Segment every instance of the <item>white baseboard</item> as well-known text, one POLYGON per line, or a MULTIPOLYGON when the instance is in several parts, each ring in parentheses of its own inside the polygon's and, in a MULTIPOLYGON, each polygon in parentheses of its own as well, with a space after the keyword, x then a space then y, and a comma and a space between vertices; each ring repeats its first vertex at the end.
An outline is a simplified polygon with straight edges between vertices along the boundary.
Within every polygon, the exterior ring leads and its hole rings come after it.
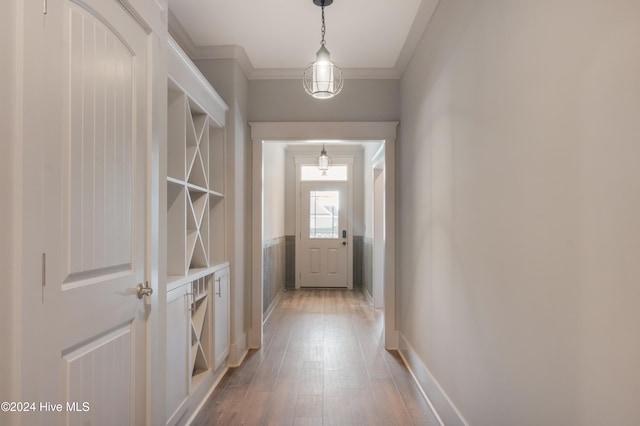
POLYGON ((239 356, 232 358, 231 359, 231 355, 228 361, 227 366, 231 368, 236 368, 240 366, 244 361, 248 353, 249 350, 246 346, 244 350, 239 356))
POLYGON ((285 290, 283 286, 278 293, 268 308, 266 312, 263 317, 263 324, 266 323, 266 322, 273 311, 282 297, 283 294, 285 290))
POLYGON ((217 373, 217 375, 212 385, 196 408, 193 413, 186 422, 186 426, 190 426, 193 421, 199 413, 205 404, 228 370, 228 367, 221 367, 217 373))
POLYGON ((468 426, 468 424, 461 414, 433 376, 401 332, 398 332, 399 344, 399 353, 431 408, 436 416, 441 426, 468 426))
POLYGON ((229 350, 229 356, 226 364, 230 367, 237 367, 241 365, 244 359, 248 352, 247 337, 246 332, 243 332, 242 335, 236 338, 236 342, 240 342, 240 344, 236 343, 231 343, 229 350))
POLYGON ((372 296, 367 289, 363 287, 362 289, 363 295, 364 293, 365 298, 369 304, 369 305, 373 307, 374 305, 373 298, 372 296))

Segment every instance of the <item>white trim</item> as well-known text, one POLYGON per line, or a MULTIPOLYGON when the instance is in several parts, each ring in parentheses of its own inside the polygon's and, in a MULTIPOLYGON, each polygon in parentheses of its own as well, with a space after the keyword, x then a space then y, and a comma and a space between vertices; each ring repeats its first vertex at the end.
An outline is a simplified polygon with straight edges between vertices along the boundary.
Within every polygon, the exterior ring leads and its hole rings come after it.
POLYGON ((383 142, 385 147, 385 227, 386 231, 385 250, 385 348, 390 349, 397 349, 396 313, 395 252, 395 144, 398 122, 250 122, 252 145, 253 176, 252 181, 252 266, 251 327, 249 331, 249 348, 261 348, 263 337, 262 310, 262 268, 263 258, 262 247, 263 223, 263 143, 297 140, 337 140, 346 141, 383 142))
MULTIPOLYGON (((348 80, 355 79, 399 79, 403 73, 395 68, 344 68, 343 73, 344 79, 348 80)), ((263 69, 259 69, 251 68, 249 76, 249 80, 301 80, 304 73, 304 68, 285 68, 263 69)))
POLYGON ((373 170, 374 169, 379 169, 384 168, 384 145, 381 145, 374 154, 371 161, 373 170))
POLYGON ((374 305, 373 299, 372 295, 368 292, 366 288, 362 288, 363 295, 364 295, 366 300, 369 305, 369 306, 373 307, 374 305))
POLYGON ((283 295, 286 290, 283 287, 278 293, 267 309, 266 313, 263 316, 263 324, 267 322, 270 316, 273 312, 278 303, 281 299, 283 295))
POLYGON ((255 72, 255 70, 246 52, 242 46, 236 45, 222 45, 220 46, 216 46, 200 48, 196 48, 196 50, 191 57, 195 60, 226 59, 232 59, 237 62, 247 79, 250 79, 255 72))
POLYGON ((398 78, 402 77, 410 61, 423 34, 430 22, 440 1, 441 0, 422 0, 404 43, 399 55, 394 69, 398 72, 398 78))
POLYGON ((311 140, 318 141, 334 141, 338 140, 351 141, 379 142, 385 140, 391 140, 395 141, 398 122, 394 121, 384 121, 364 122, 250 122, 252 141, 260 140, 268 142, 299 141, 311 140))
POLYGON ((236 353, 237 351, 237 345, 232 344, 230 347, 230 354, 226 364, 227 368, 236 368, 240 366, 244 361, 244 360, 248 354, 249 350, 249 349, 245 347, 241 355, 238 356, 236 361, 232 361, 233 346, 236 346, 236 353))
MULTIPOLYGON (((190 56, 193 60, 220 59, 232 59, 237 61, 247 78, 252 80, 302 79, 304 69, 302 64, 300 68, 255 68, 243 47, 236 45, 206 46, 197 46, 169 9, 168 18, 168 26, 169 32, 190 56)), ((347 68, 343 70, 345 79, 397 79, 401 78, 414 53, 418 43, 437 7, 439 0, 422 0, 394 67, 390 68, 347 68)))
POLYGON ((398 332, 399 338, 399 347, 398 351, 400 355, 415 381, 441 426, 469 426, 467 422, 437 381, 415 351, 406 338, 401 332, 398 332))
POLYGON ((168 55, 167 60, 168 76, 172 83, 183 91, 189 94, 190 98, 211 117, 218 127, 225 127, 225 113, 229 108, 208 81, 177 43, 174 39, 168 38, 168 55))
MULTIPOLYGON (((192 423, 203 407, 209 400, 209 398, 227 372, 230 366, 228 365, 223 367, 222 367, 215 379, 210 389, 209 389, 187 421, 186 420, 186 425, 190 425, 192 423)), ((176 422, 176 420, 179 420, 179 416, 174 415, 171 420, 166 423, 171 425, 171 422, 176 422)), ((188 399, 184 400, 188 402, 188 399)), ((181 413, 182 416, 184 413, 181 413)))
POLYGON ((385 191, 384 185, 385 177, 385 161, 384 150, 382 149, 377 152, 372 161, 372 166, 370 170, 372 191, 373 192, 372 201, 372 223, 373 227, 371 284, 373 305, 376 308, 384 308, 384 258, 385 254, 384 239, 385 230, 384 226, 385 206, 384 207, 385 191), (377 175, 379 170, 380 176, 377 175))

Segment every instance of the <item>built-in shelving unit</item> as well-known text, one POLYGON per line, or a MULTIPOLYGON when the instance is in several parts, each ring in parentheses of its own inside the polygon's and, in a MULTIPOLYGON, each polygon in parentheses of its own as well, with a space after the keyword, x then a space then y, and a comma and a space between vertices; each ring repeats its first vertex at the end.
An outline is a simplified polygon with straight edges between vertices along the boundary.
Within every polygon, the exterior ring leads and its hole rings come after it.
POLYGON ((215 378, 223 373, 229 349, 230 282, 226 251, 227 228, 225 211, 226 173, 225 166, 226 144, 224 124, 227 106, 186 55, 173 40, 169 40, 168 68, 166 174, 166 280, 167 298, 166 317, 167 329, 166 416, 168 425, 185 424, 215 383, 215 378))
POLYGON ((226 260, 224 253, 225 234, 224 195, 224 129, 194 100, 175 83, 170 81, 168 93, 167 196, 167 225, 168 231, 167 258, 168 283, 179 282, 226 260))

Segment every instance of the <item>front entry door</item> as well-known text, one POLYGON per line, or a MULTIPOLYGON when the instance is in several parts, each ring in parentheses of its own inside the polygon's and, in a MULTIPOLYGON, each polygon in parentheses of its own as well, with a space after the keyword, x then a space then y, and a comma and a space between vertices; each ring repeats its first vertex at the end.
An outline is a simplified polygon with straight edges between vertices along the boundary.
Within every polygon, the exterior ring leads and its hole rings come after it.
POLYGON ((298 278, 299 284, 295 287, 348 287, 350 239, 348 221, 347 182, 300 182, 300 222, 301 227, 298 231, 298 237, 301 249, 296 251, 301 258, 297 263, 299 267, 298 278))
POLYGON ((23 414, 23 424, 47 424, 140 425, 146 423, 147 387, 146 327, 149 311, 148 300, 137 298, 136 285, 145 281, 145 249, 147 205, 146 176, 148 129, 148 102, 147 33, 117 0, 49 0, 47 14, 25 19, 25 61, 31 64, 41 61, 47 67, 26 74, 24 91, 25 119, 32 118, 33 133, 25 126, 25 143, 39 146, 42 167, 33 167, 41 176, 37 193, 41 199, 41 259, 33 260, 39 273, 42 268, 42 283, 36 297, 32 297, 33 283, 25 283, 22 311, 21 401, 36 401, 35 409, 23 414))

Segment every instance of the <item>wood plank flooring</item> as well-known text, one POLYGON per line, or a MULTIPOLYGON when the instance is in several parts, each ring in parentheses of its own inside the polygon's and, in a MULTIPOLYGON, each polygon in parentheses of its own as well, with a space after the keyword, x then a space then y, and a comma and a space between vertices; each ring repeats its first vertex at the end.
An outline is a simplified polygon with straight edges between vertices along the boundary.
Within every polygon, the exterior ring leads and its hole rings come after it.
POLYGON ((264 326, 264 344, 262 349, 250 351, 241 367, 228 371, 191 425, 361 425, 371 426, 438 425, 436 419, 397 353, 383 348, 383 318, 381 312, 369 307, 360 291, 313 289, 286 292, 264 326))

